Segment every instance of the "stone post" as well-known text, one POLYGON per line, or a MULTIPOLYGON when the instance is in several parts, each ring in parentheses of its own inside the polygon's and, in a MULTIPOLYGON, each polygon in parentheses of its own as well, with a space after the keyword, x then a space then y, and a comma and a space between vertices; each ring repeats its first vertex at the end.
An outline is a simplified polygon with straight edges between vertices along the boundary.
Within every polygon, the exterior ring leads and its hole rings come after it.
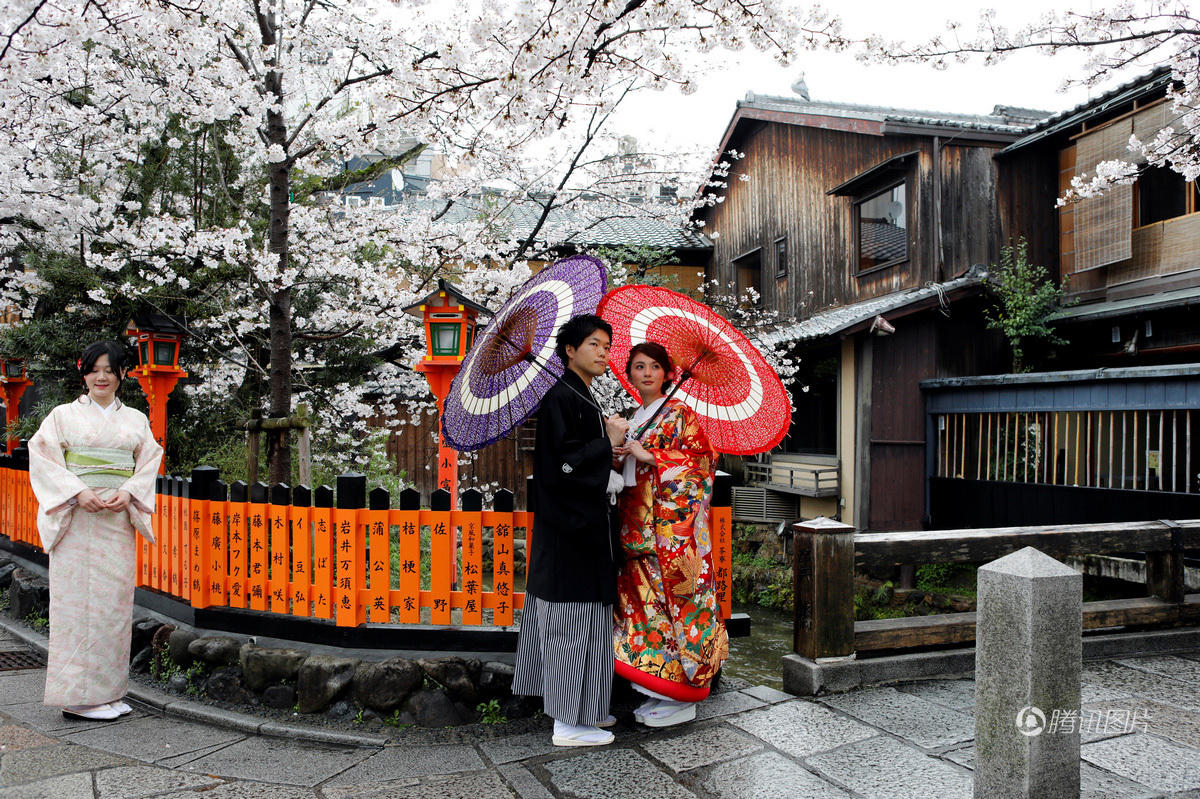
POLYGON ((1082 575, 1030 546, 979 568, 976 655, 976 757, 974 789, 975 799, 1008 799, 1018 797, 1080 797, 1080 752, 1079 721, 1082 644, 1082 575))

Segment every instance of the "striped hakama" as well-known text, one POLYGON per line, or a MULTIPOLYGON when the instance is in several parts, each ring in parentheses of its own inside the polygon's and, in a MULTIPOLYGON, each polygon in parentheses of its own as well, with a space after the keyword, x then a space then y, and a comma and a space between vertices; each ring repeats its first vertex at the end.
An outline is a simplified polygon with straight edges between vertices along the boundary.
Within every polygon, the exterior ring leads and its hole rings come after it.
POLYGON ((608 717, 613 677, 613 607, 596 602, 547 602, 527 593, 519 634, 513 688, 513 694, 543 697, 544 713, 565 724, 594 726, 608 717))

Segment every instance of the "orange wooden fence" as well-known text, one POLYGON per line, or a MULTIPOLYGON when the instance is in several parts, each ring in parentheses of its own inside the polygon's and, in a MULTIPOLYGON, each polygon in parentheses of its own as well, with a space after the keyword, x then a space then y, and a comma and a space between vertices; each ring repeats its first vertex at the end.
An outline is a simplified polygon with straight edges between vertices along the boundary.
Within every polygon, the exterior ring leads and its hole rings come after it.
MULTIPOLYGON (((137 584, 189 603, 193 608, 230 607, 333 620, 340 627, 367 623, 510 626, 524 602, 524 572, 518 574, 515 557, 518 540, 530 540, 533 514, 527 511, 489 510, 377 509, 333 507, 332 490, 317 489, 315 504, 297 502, 286 487, 254 487, 197 491, 221 499, 200 499, 183 496, 194 481, 169 476, 160 478, 154 524, 156 543, 140 541, 137 584), (488 537, 492 541, 490 564, 484 556, 488 537)), ((27 470, 0 466, 0 536, 40 549, 36 525, 37 504, 30 488, 27 470)), ((713 559, 723 618, 730 617, 731 507, 714 503, 712 510, 713 559)), ((386 492, 376 489, 371 504, 386 504, 386 492)))

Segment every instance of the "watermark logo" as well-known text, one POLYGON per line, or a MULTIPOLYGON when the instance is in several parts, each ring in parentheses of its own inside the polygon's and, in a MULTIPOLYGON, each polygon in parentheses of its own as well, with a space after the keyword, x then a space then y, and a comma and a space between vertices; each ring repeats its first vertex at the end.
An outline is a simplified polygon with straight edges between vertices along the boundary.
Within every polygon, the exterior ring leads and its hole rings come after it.
POLYGON ((1016 725, 1019 732, 1026 737, 1035 737, 1043 733, 1046 727, 1046 717, 1043 711, 1035 706, 1025 706, 1018 711, 1016 718, 1016 725))
POLYGON ((1124 708, 1075 710, 1053 709, 1048 721, 1045 712, 1036 706, 1024 706, 1017 712, 1015 722, 1018 732, 1027 737, 1035 737, 1044 733, 1053 734, 1071 734, 1077 732, 1081 734, 1110 735, 1127 734, 1136 731, 1147 732, 1150 719, 1149 711, 1145 708, 1124 708))

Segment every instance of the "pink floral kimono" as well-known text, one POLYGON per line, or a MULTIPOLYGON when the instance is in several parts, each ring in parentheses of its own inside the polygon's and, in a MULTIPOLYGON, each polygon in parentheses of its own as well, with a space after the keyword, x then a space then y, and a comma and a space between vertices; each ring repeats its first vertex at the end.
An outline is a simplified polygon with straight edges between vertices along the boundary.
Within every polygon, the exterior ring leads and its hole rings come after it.
MULTIPOLYGON (((620 493, 620 540, 626 562, 618 578, 619 602, 615 612, 614 648, 616 673, 640 687, 678 701, 699 701, 708 695, 712 679, 728 656, 728 637, 719 611, 711 553, 709 512, 716 455, 700 427, 695 413, 679 400, 672 399, 640 441, 655 458, 655 466, 636 463, 636 482, 620 493)), ((635 416, 631 429, 639 426, 639 417, 635 416)))
POLYGON ((29 443, 30 481, 39 504, 37 523, 43 547, 49 556, 50 606, 50 635, 44 703, 56 707, 101 704, 122 698, 127 690, 133 598, 136 570, 136 534, 153 541, 151 517, 155 503, 155 479, 163 450, 152 436, 146 415, 116 401, 105 410, 83 395, 77 401, 54 408, 29 443), (100 511, 92 514, 77 507, 77 494, 89 487, 104 501, 123 489, 131 495, 131 507, 125 512, 100 511))

